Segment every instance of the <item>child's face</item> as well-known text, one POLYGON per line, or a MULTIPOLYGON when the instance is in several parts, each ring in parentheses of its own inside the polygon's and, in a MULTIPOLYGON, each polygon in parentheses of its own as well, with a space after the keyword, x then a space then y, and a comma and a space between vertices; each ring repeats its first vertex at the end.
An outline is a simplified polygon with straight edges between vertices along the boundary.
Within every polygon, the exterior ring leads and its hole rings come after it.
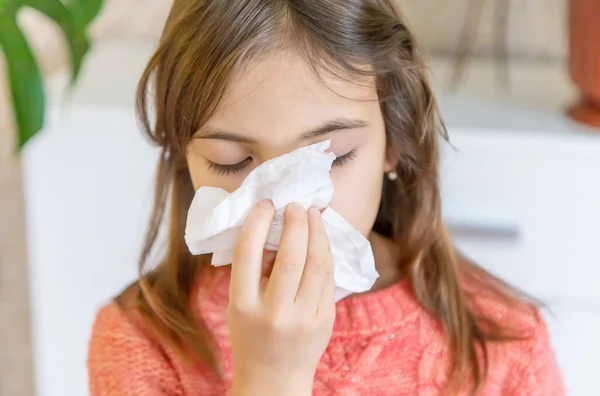
POLYGON ((243 68, 233 80, 214 116, 197 133, 188 148, 188 162, 194 189, 204 186, 218 187, 231 192, 238 188, 246 176, 261 163, 307 145, 331 138, 331 151, 341 158, 334 163, 331 176, 336 189, 330 206, 345 218, 366 237, 370 233, 378 210, 384 173, 393 169, 386 159, 385 127, 373 80, 344 80, 323 72, 320 80, 303 60, 294 54, 281 52, 243 68), (337 127, 324 134, 309 134, 328 126, 337 127), (217 131, 221 136, 214 136, 217 131))

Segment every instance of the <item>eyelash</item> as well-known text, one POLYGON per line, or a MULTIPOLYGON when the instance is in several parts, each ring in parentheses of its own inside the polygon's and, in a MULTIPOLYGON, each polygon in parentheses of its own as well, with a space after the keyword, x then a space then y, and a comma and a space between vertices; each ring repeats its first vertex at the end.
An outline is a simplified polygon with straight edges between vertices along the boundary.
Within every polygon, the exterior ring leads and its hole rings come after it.
POLYGON ((208 165, 209 169, 213 171, 219 175, 227 176, 228 175, 234 174, 241 171, 246 167, 248 163, 252 161, 252 157, 249 157, 244 160, 236 164, 230 165, 223 165, 208 161, 208 165))
POLYGON ((333 161, 332 166, 341 166, 346 164, 350 162, 355 159, 356 154, 356 150, 353 150, 342 156, 338 157, 333 161))
MULTIPOLYGON (((252 157, 249 157, 244 160, 236 164, 230 165, 223 165, 208 161, 208 165, 209 169, 213 171, 219 175, 225 176, 234 174, 239 172, 246 168, 247 164, 252 161, 252 157)), ((354 160, 356 154, 355 150, 353 150, 342 156, 338 157, 333 161, 332 166, 341 166, 346 164, 354 160)))

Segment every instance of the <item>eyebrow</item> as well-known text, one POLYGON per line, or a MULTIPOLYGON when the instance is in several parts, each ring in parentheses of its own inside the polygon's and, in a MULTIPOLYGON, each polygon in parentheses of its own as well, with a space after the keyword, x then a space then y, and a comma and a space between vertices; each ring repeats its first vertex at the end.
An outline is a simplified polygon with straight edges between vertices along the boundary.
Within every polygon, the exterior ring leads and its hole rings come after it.
MULTIPOLYGON (((326 122, 304 133, 300 138, 300 140, 305 140, 312 139, 338 131, 363 128, 369 125, 366 121, 358 119, 337 118, 326 122)), ((200 131, 193 137, 200 139, 213 139, 244 143, 257 143, 257 141, 251 138, 218 128, 208 127, 208 126, 200 129, 200 131)))

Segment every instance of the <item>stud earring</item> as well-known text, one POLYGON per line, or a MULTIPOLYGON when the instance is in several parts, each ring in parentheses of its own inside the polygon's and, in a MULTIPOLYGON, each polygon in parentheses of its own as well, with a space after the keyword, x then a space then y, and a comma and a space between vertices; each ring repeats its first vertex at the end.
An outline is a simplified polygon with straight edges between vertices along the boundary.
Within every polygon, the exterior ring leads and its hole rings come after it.
POLYGON ((394 171, 387 173, 387 176, 388 180, 393 181, 397 180, 398 178, 398 174, 394 171))

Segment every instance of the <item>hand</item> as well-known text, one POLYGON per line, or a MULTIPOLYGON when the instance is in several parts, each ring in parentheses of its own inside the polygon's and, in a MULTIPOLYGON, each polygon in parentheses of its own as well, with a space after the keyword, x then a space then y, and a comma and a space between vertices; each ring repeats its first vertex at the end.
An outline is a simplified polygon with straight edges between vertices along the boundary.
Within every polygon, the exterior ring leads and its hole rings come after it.
POLYGON ((316 367, 331 337, 335 315, 335 306, 333 276, 333 263, 329 242, 319 210, 312 208, 307 211, 299 204, 289 204, 285 211, 284 228, 280 244, 270 276, 266 278, 263 263, 263 249, 274 215, 274 210, 270 201, 261 201, 249 215, 243 227, 234 252, 228 312, 230 334, 234 366, 233 395, 276 395, 312 394, 312 386, 316 367))

